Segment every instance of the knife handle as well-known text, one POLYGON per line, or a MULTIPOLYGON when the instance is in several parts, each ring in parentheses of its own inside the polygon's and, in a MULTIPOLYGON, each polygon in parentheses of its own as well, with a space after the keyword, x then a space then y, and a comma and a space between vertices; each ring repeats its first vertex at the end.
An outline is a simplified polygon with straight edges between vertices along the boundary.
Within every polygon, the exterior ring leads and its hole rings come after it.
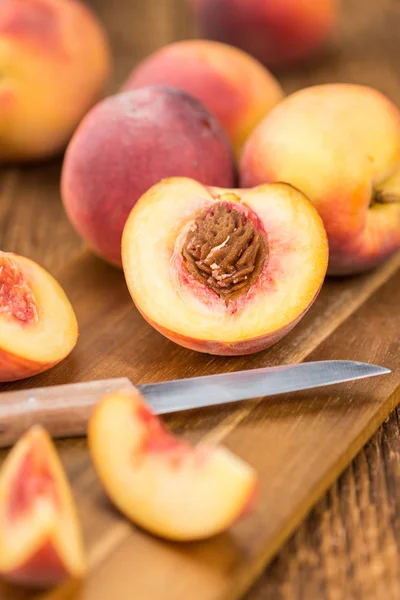
POLYGON ((128 378, 117 378, 113 379, 29 389, 19 391, 5 392, 0 393, 0 448, 7 447, 15 443, 22 434, 33 425, 38 424, 42 425, 53 438, 60 438, 86 435, 88 422, 94 407, 101 397, 110 392, 133 387, 128 378))

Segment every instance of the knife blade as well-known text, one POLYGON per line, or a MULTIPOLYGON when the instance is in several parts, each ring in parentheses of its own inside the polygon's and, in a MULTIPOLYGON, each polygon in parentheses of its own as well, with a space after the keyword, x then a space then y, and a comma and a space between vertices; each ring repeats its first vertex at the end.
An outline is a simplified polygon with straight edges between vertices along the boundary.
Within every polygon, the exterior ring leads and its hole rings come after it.
MULTIPOLYGON (((329 360, 272 367, 190 378, 136 386, 142 393, 154 412, 161 415, 178 411, 211 406, 325 386, 390 373, 389 369, 373 364, 342 360, 329 360)), ((59 438, 85 435, 88 422, 94 406, 105 393, 134 387, 128 378, 120 378, 0 393, 0 447, 5 447, 14 443, 22 433, 34 424, 42 424, 53 438, 59 438)))

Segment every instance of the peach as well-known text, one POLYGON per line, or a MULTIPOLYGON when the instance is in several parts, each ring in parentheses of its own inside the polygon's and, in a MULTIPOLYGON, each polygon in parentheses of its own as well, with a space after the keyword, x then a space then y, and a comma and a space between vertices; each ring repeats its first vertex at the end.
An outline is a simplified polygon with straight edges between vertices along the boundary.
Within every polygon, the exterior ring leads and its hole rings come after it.
POLYGON ((139 201, 130 214, 123 233, 122 250, 124 273, 133 301, 146 320, 165 336, 186 347, 202 352, 224 355, 250 354, 271 346, 293 328, 315 300, 324 279, 328 258, 327 240, 321 219, 313 206, 301 192, 286 184, 262 185, 249 190, 210 188, 188 178, 172 178, 153 187, 139 201))
POLYGON ((46 431, 39 426, 35 426, 22 436, 6 458, 0 474, 0 516, 2 525, 0 529, 0 575, 8 581, 30 587, 49 587, 70 579, 81 578, 85 571, 85 559, 79 524, 70 488, 55 448, 46 431))
POLYGON ((339 0, 192 0, 195 17, 200 31, 204 37, 223 42, 239 47, 272 68, 280 68, 290 66, 310 58, 319 52, 330 37, 337 21, 339 0))
POLYGON ((400 112, 386 97, 376 90, 363 86, 347 84, 329 84, 304 89, 287 98, 267 116, 250 137, 244 149, 240 166, 242 186, 251 186, 274 181, 284 181, 302 190, 312 201, 321 215, 328 235, 330 251, 329 274, 353 274, 370 269, 400 248, 400 112))
POLYGON ((10 253, 0 252, 0 382, 19 380, 37 374, 48 369, 63 360, 72 350, 77 342, 78 326, 74 311, 62 288, 48 272, 30 259, 10 253))
POLYGON ((89 424, 88 435, 90 453, 97 473, 110 498, 123 514, 143 528, 160 537, 178 541, 189 541, 207 538, 225 530, 250 508, 256 488, 257 478, 255 471, 243 461, 222 447, 204 443, 192 447, 165 429, 159 418, 152 413, 137 390, 129 390, 105 396, 96 407, 89 424))
POLYGON ((95 252, 113 264, 121 265, 121 238, 124 225, 132 208, 141 195, 161 179, 175 175, 189 176, 209 185, 232 185, 236 176, 232 151, 229 141, 219 123, 196 99, 177 89, 160 86, 154 86, 113 96, 101 102, 86 116, 76 132, 67 150, 62 175, 62 197, 67 214, 77 230, 95 252))
POLYGON ((283 91, 274 77, 259 63, 253 58, 240 50, 221 43, 204 40, 187 40, 165 46, 148 57, 133 70, 125 85, 125 89, 136 89, 147 85, 162 84, 173 86, 183 90, 200 100, 208 110, 216 116, 224 128, 238 154, 249 134, 260 121, 283 97, 283 91))
POLYGON ((104 30, 91 10, 76 0, 3 0, 0 4, 0 70, 2 75, 0 85, 0 105, 1 109, 0 126, 0 161, 25 161, 45 158, 63 150, 78 123, 103 90, 110 69, 110 54, 104 30))

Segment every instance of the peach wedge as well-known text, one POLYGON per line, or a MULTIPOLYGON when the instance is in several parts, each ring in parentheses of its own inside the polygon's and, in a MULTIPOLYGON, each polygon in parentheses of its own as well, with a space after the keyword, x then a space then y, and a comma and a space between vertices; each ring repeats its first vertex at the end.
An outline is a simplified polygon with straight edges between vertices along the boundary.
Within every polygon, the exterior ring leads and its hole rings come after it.
POLYGON ((0 576, 8 581, 29 587, 49 587, 70 579, 80 579, 85 571, 85 561, 80 529, 69 485, 51 439, 43 428, 35 425, 17 443, 7 457, 0 473, 0 576))
POLYGON ((186 347, 211 354, 230 355, 248 354, 263 350, 279 340, 294 327, 314 301, 323 282, 327 267, 328 255, 327 239, 322 222, 316 210, 302 193, 287 184, 262 185, 248 190, 208 188, 189 178, 172 178, 155 185, 140 199, 130 214, 123 233, 122 249, 123 265, 128 288, 137 307, 147 321, 168 338, 186 347))
POLYGON ((257 475, 251 467, 223 447, 203 444, 193 447, 166 430, 158 417, 152 413, 137 390, 122 391, 105 396, 96 407, 89 424, 88 437, 91 455, 97 473, 111 499, 124 515, 143 528, 160 537, 178 541, 188 541, 207 538, 225 530, 249 509, 256 489, 257 475))
POLYGON ((0 382, 13 381, 37 374, 55 365, 67 356, 75 346, 78 335, 78 325, 74 311, 62 288, 48 272, 30 259, 15 254, 0 252, 0 382))

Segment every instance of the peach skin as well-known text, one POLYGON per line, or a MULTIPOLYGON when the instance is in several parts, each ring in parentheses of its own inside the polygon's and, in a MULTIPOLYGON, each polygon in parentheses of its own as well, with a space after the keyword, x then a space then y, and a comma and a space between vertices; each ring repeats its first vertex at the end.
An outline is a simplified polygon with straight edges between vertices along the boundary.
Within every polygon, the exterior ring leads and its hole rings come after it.
POLYGON ((339 7, 339 0, 192 0, 192 5, 197 24, 203 37, 231 44, 249 53, 266 65, 275 69, 292 66, 312 57, 320 51, 329 39, 337 22, 339 7))
POLYGON ((61 185, 63 202, 67 215, 79 234, 98 255, 114 265, 121 266, 121 236, 127 218, 136 201, 153 185, 162 179, 176 175, 192 177, 204 183, 228 187, 234 184, 236 173, 232 149, 228 139, 219 122, 198 100, 178 89, 165 86, 151 86, 109 97, 96 105, 81 122, 68 147, 63 167, 61 185))
POLYGON ((80 528, 70 488, 55 448, 46 431, 39 426, 35 426, 22 436, 6 458, 0 474, 0 515, 2 525, 0 529, 0 576, 10 582, 31 588, 47 588, 71 579, 80 579, 84 574, 86 569, 84 552, 80 528))
POLYGON ((91 10, 76 0, 3 0, 0 4, 0 69, 2 76, 0 84, 0 162, 36 160, 46 158, 62 151, 80 120, 102 92, 110 70, 110 54, 104 30, 91 10))
POLYGON ((75 313, 65 293, 53 277, 44 269, 30 259, 15 254, 0 252, 0 382, 11 381, 26 378, 44 371, 63 360, 74 349, 78 336, 78 326, 75 313))
POLYGON ((175 541, 190 541, 208 538, 225 530, 250 509, 254 499, 258 479, 254 469, 222 446, 201 443, 194 448, 167 431, 158 417, 152 413, 137 390, 122 391, 105 396, 96 407, 89 423, 88 436, 89 449, 97 473, 109 497, 125 516, 143 528, 158 536, 175 541))
POLYGON ((400 248, 400 112, 382 93, 367 87, 349 84, 328 84, 304 89, 287 98, 260 124, 246 143, 240 163, 241 184, 246 187, 274 181, 284 181, 302 190, 312 201, 322 217, 328 236, 330 253, 329 274, 352 274, 369 270, 400 248))
POLYGON ((166 46, 155 52, 135 67, 124 86, 126 90, 135 89, 149 85, 162 84, 179 88, 201 101, 207 109, 217 117, 224 128, 238 155, 249 134, 260 121, 284 96, 283 91, 276 79, 259 63, 251 56, 233 47, 216 42, 204 40, 186 40, 166 46))
POLYGON ((208 188, 189 178, 170 178, 151 188, 138 202, 130 214, 123 233, 122 248, 123 266, 128 288, 137 307, 147 321, 168 338, 188 348, 212 354, 229 355, 249 354, 265 349, 278 341, 295 326, 316 298, 324 279, 328 258, 327 240, 322 222, 316 210, 303 194, 287 184, 263 185, 247 190, 208 188))

